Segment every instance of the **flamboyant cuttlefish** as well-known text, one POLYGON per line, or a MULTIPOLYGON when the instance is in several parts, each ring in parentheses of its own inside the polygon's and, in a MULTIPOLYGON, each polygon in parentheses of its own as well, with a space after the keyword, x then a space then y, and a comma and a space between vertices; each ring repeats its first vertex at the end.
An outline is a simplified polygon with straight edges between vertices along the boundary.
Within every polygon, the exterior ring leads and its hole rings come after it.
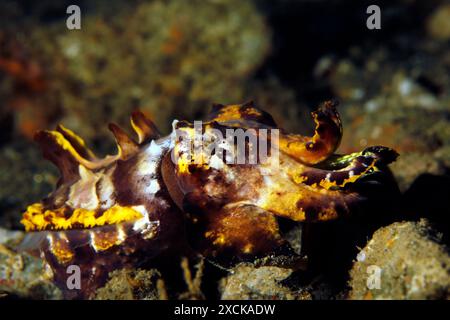
POLYGON ((29 206, 23 216, 22 222, 28 234, 22 246, 27 249, 39 249, 54 272, 55 281, 65 290, 68 266, 74 264, 80 266, 82 292, 74 295, 86 297, 105 281, 108 272, 119 267, 134 266, 163 254, 184 241, 187 232, 191 247, 207 257, 229 255, 243 259, 268 254, 285 243, 279 232, 278 218, 285 218, 301 222, 311 222, 331 220, 350 213, 353 205, 365 198, 353 187, 362 177, 366 179, 396 159, 398 153, 386 147, 370 147, 361 152, 340 156, 334 154, 342 135, 342 124, 333 102, 325 102, 312 115, 316 125, 314 136, 308 137, 286 133, 277 127, 271 116, 250 103, 239 105, 215 105, 207 121, 195 124, 184 121, 174 122, 172 135, 160 137, 155 125, 140 112, 134 112, 131 117, 131 124, 138 137, 137 143, 115 124, 109 126, 116 139, 118 147, 117 155, 99 159, 85 145, 82 139, 60 124, 55 131, 41 131, 36 134, 36 140, 41 146, 44 156, 59 168, 61 176, 55 191, 42 201, 29 206), (252 159, 251 151, 255 148, 252 137, 262 138, 269 142, 271 153, 263 162, 258 155, 252 159), (224 139, 225 133, 239 131, 247 136, 243 141, 244 162, 239 163, 232 159, 238 147, 235 137, 224 139), (203 148, 198 152, 185 143, 196 134, 201 134, 203 148), (219 146, 227 152, 217 152, 219 146))

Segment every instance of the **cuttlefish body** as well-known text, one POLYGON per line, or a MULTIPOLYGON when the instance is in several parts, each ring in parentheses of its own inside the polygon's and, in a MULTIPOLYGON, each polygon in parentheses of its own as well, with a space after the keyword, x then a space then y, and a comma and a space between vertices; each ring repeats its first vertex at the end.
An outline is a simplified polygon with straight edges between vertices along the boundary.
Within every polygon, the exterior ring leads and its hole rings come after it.
POLYGON ((384 170, 388 164, 396 159, 398 153, 386 147, 370 147, 361 152, 340 156, 334 154, 342 138, 342 125, 334 103, 325 101, 317 111, 312 113, 316 126, 312 137, 289 134, 278 128, 271 116, 250 103, 239 105, 215 105, 207 120, 201 123, 173 122, 173 133, 161 138, 155 125, 140 112, 134 112, 131 117, 131 124, 139 139, 135 141, 116 125, 109 125, 119 146, 117 155, 99 159, 94 154, 76 134, 60 125, 55 131, 41 131, 36 134, 36 140, 41 146, 44 156, 59 168, 61 176, 55 191, 42 201, 29 206, 23 216, 22 222, 28 232, 23 247, 30 250, 39 250, 53 270, 56 283, 65 290, 67 297, 87 297, 99 286, 103 284, 109 271, 122 267, 135 267, 183 245, 187 240, 193 249, 205 256, 212 258, 226 255, 242 259, 269 254, 286 243, 280 234, 279 217, 301 222, 317 222, 330 220, 349 215, 354 205, 366 199, 354 187, 361 178, 368 179, 375 173, 384 170), (81 292, 71 293, 66 290, 67 267, 74 264, 81 267, 81 292))

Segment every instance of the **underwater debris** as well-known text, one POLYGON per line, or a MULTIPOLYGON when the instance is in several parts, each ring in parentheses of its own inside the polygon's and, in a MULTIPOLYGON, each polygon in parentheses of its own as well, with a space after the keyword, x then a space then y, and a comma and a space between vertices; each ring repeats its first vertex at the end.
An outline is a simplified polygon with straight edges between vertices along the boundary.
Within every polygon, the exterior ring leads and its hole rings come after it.
POLYGON ((195 275, 192 279, 192 274, 189 265, 189 260, 185 256, 182 260, 181 265, 183 271, 184 279, 188 288, 188 290, 180 295, 179 298, 181 300, 204 300, 205 297, 201 289, 202 280, 204 268, 204 259, 200 258, 199 262, 195 266, 195 275))
POLYGON ((13 232, 0 228, 0 293, 5 296, 38 299, 62 299, 62 292, 54 285, 52 271, 47 267, 45 261, 39 258, 24 252, 17 252, 16 248, 18 243, 23 239, 24 234, 19 231, 13 232))
POLYGON ((138 269, 134 270, 126 269, 119 269, 121 270, 116 270, 110 273, 108 282, 103 287, 99 288, 91 298, 95 300, 163 300, 167 293, 161 291, 161 285, 158 283, 162 280, 158 271, 154 269, 148 270, 142 270, 138 269))
POLYGON ((251 264, 242 263, 238 265, 231 270, 230 275, 224 278, 220 281, 219 288, 222 300, 310 300, 311 296, 306 292, 298 291, 293 291, 280 283, 291 275, 292 270, 287 268, 281 268, 273 266, 266 266, 256 267, 251 264))

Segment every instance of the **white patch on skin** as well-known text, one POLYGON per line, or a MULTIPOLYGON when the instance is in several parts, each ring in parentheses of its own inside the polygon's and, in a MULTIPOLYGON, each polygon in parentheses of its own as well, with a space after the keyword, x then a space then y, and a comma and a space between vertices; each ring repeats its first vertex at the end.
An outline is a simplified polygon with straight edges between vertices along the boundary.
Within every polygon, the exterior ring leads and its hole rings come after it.
POLYGON ((153 156, 156 158, 159 158, 162 153, 164 147, 158 144, 153 140, 152 140, 149 146, 148 148, 147 146, 146 152, 148 155, 153 156))
POLYGON ((270 176, 266 175, 263 176, 264 183, 265 183, 267 187, 269 187, 273 185, 273 181, 270 176))
POLYGON ((98 192, 100 199, 100 203, 101 203, 100 207, 105 210, 110 208, 115 204, 114 193, 114 186, 111 179, 109 175, 104 175, 100 180, 98 186, 98 192))
POLYGON ((143 238, 147 240, 151 238, 155 235, 155 232, 159 225, 159 221, 151 221, 150 222, 148 213, 144 206, 140 205, 142 206, 137 206, 131 207, 135 210, 138 211, 143 214, 143 218, 140 219, 136 221, 133 225, 133 230, 139 232, 143 235, 143 238))
POLYGON ((146 159, 144 154, 141 158, 138 164, 138 171, 139 175, 153 175, 156 173, 157 163, 158 165, 157 160, 150 159, 146 159))
POLYGON ((231 182, 235 180, 235 175, 233 170, 226 170, 226 180, 227 182, 231 182))
POLYGON ((273 192, 272 188, 275 184, 270 175, 263 175, 264 187, 262 187, 259 191, 259 196, 254 203, 254 205, 261 207, 262 207, 266 204, 267 200, 267 196, 272 192, 273 192))
POLYGON ((96 242, 95 237, 96 237, 94 232, 90 230, 89 231, 90 245, 97 253, 97 249, 95 243, 96 242))
POLYGON ((172 123, 172 131, 175 131, 176 130, 176 126, 179 121, 180 120, 174 119, 172 123))
POLYGON ((137 166, 136 178, 142 181, 149 181, 147 185, 140 184, 141 188, 137 192, 142 194, 142 196, 154 195, 160 190, 160 186, 158 182, 157 176, 160 164, 163 156, 167 151, 170 144, 170 140, 166 137, 158 140, 152 140, 148 146, 144 149, 146 150, 139 155, 137 166), (146 177, 142 180, 138 177, 146 177))
POLYGON ((271 175, 271 171, 270 168, 262 167, 260 167, 260 171, 261 175, 265 176, 266 175, 271 175))
POLYGON ((160 186, 157 179, 153 179, 149 182, 151 183, 145 188, 145 193, 148 194, 155 194, 160 190, 160 186))
POLYGON ((136 206, 133 206, 132 209, 136 211, 137 211, 142 214, 143 218, 144 217, 148 216, 148 213, 145 207, 146 206, 140 205, 136 206))
POLYGON ((224 162, 215 154, 210 158, 209 165, 210 167, 217 170, 220 170, 224 168, 224 162))
POLYGON ((140 231, 146 228, 146 226, 150 223, 148 213, 144 206, 140 205, 142 206, 135 206, 131 208, 139 212, 144 216, 133 224, 133 230, 136 231, 140 231))
POLYGON ((165 149, 165 144, 159 144, 152 140, 150 144, 146 149, 140 156, 138 164, 138 175, 155 175, 158 165, 161 160, 162 155, 165 149))
POLYGON ((117 225, 116 227, 117 235, 118 242, 119 240, 121 244, 123 242, 126 240, 127 236, 124 230, 122 225, 117 225))
POLYGON ((157 172, 158 167, 163 155, 168 149, 170 147, 171 143, 170 139, 165 138, 158 140, 152 140, 144 152, 140 154, 137 166, 137 174, 141 176, 149 175, 154 176, 157 172))
POLYGON ((50 251, 53 247, 54 243, 53 235, 50 233, 48 233, 46 237, 49 245, 50 251))
POLYGON ((57 233, 58 237, 58 238, 64 240, 66 242, 68 242, 68 239, 66 234, 64 234, 66 233, 61 231, 57 233))
POLYGON ((141 232, 142 235, 145 240, 148 240, 152 238, 156 235, 156 232, 160 224, 160 222, 158 221, 153 221, 146 225, 146 226, 141 232))
POLYGON ((97 174, 87 169, 83 165, 79 165, 79 171, 80 179, 70 187, 69 198, 66 202, 66 204, 73 208, 80 208, 88 210, 95 210, 99 204, 99 200, 96 193, 96 185, 100 178, 100 174, 97 174))
POLYGON ((326 178, 324 178, 328 181, 330 181, 331 177, 331 173, 327 173, 326 178))
POLYGON ((354 172, 352 169, 349 173, 349 178, 352 178, 354 176, 354 172))
POLYGON ((179 121, 176 118, 172 123, 172 130, 169 136, 169 137, 163 139, 167 139, 167 142, 169 143, 165 143, 165 146, 170 149, 174 148, 176 140, 177 140, 176 126, 179 121))

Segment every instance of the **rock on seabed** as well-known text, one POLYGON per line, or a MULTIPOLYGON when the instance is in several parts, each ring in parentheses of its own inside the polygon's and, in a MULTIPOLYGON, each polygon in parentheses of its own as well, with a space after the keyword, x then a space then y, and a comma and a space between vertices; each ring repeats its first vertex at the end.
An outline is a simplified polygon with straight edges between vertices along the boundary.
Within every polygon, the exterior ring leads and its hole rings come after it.
POLYGON ((352 289, 349 296, 350 299, 446 299, 450 298, 450 259, 448 248, 439 243, 439 238, 426 220, 422 219, 418 222, 396 222, 375 232, 372 238, 360 252, 350 272, 350 285, 352 289), (377 267, 380 272, 379 288, 375 287, 375 282, 370 279, 374 274, 377 267))

